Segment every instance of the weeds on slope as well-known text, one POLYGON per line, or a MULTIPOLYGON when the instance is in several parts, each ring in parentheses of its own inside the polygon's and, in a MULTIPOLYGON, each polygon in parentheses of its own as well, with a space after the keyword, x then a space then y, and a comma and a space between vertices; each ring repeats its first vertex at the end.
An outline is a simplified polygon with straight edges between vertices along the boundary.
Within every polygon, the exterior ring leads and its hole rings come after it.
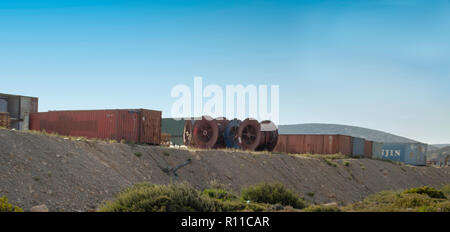
POLYGON ((420 188, 414 188, 402 191, 385 191, 369 196, 362 201, 342 208, 344 211, 361 212, 450 212, 450 202, 447 198, 443 198, 443 192, 439 190, 425 186, 420 188))
POLYGON ((290 206, 298 208, 304 208, 306 204, 303 199, 298 197, 290 190, 279 184, 262 184, 246 189, 240 197, 224 187, 214 188, 209 188, 202 191, 197 190, 188 183, 181 183, 165 185, 156 185, 145 183, 138 184, 118 194, 115 200, 105 204, 100 208, 100 212, 256 212, 269 211, 275 208, 279 210, 285 210, 290 206), (273 204, 281 205, 281 207, 272 205, 273 204))
POLYGON ((7 197, 0 197, 0 212, 23 212, 23 209, 22 209, 17 206, 15 206, 9 203, 7 197))

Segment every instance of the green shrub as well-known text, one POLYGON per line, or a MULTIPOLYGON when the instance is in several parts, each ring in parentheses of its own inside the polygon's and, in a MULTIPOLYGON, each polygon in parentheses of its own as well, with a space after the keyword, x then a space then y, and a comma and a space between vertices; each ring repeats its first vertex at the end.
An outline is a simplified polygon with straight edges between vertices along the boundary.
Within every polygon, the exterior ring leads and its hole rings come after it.
POLYGON ((224 201, 230 201, 238 199, 239 198, 229 191, 224 189, 205 189, 203 192, 203 194, 211 198, 212 198, 224 201))
POLYGON ((450 185, 446 185, 444 186, 439 190, 444 193, 449 200, 450 198, 450 185))
POLYGON ((444 201, 446 202, 441 202, 437 204, 436 205, 437 211, 440 212, 450 212, 450 201, 444 201))
POLYGON ((286 206, 291 206, 298 209, 302 209, 306 207, 306 204, 304 200, 296 195, 295 193, 287 188, 281 184, 275 183, 277 184, 271 184, 264 183, 252 186, 251 186, 242 190, 241 196, 244 200, 248 200, 254 202, 260 203, 275 204, 280 204, 286 206))
POLYGON ((425 212, 431 211, 435 208, 438 203, 445 200, 432 198, 426 194, 410 193, 406 193, 406 191, 401 192, 385 191, 379 193, 369 196, 362 201, 345 207, 342 209, 345 211, 370 212, 404 212, 408 211, 425 212))
POLYGON ((337 163, 334 162, 330 159, 323 159, 327 165, 334 167, 337 167, 337 163))
POLYGON ((425 186, 423 187, 417 188, 413 188, 405 191, 405 193, 412 193, 423 194, 427 195, 432 198, 443 199, 447 199, 443 192, 431 187, 425 186))
POLYGON ((20 208, 16 206, 11 205, 8 201, 7 197, 0 197, 0 212, 22 212, 24 211, 20 208))
POLYGON ((142 153, 139 152, 135 152, 134 155, 139 158, 142 157, 142 153))
POLYGON ((334 206, 317 205, 313 205, 304 209, 303 212, 341 212, 341 211, 338 207, 334 206))
POLYGON ((102 207, 100 211, 105 212, 219 212, 224 211, 224 205, 218 201, 203 195, 197 190, 187 183, 164 185, 156 185, 144 183, 142 184, 138 184, 126 190, 119 194, 114 201, 108 203, 102 207))
POLYGON ((248 211, 257 212, 266 211, 267 206, 263 204, 247 203, 241 201, 231 193, 224 190, 216 189, 212 189, 202 192, 197 190, 187 183, 182 183, 166 185, 155 185, 146 183, 142 183, 129 188, 118 194, 115 200, 107 203, 101 207, 100 212, 225 212, 248 211))

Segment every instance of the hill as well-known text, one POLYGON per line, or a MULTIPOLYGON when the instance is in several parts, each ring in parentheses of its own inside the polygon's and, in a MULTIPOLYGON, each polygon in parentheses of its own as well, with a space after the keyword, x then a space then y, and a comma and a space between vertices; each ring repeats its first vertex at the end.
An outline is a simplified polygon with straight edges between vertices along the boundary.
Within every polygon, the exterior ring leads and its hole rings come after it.
POLYGON ((243 187, 263 182, 279 182, 295 190, 311 202, 322 203, 336 202, 346 204, 361 200, 368 195, 384 190, 393 190, 423 186, 440 187, 444 184, 450 184, 450 168, 416 167, 369 159, 337 159, 332 161, 306 156, 296 156, 281 154, 242 152, 223 150, 190 150, 130 144, 113 143, 45 135, 39 133, 14 131, 0 129, 0 196, 7 196, 10 202, 27 210, 34 206, 44 204, 52 211, 87 211, 95 209, 105 201, 113 198, 115 194, 127 187, 140 182, 149 182, 157 184, 164 184, 180 181, 187 181, 199 189, 206 188, 212 180, 229 185, 237 192, 243 187), (174 173, 174 167, 181 167, 174 173))
POLYGON ((310 124, 281 125, 280 124, 279 129, 280 134, 338 134, 345 135, 362 138, 372 141, 380 142, 393 143, 403 143, 418 142, 411 139, 376 130, 365 128, 345 125, 331 124, 312 123, 310 124))
POLYGON ((446 162, 444 161, 448 158, 446 157, 450 157, 450 146, 448 146, 436 150, 428 151, 427 158, 428 160, 435 161, 446 162))

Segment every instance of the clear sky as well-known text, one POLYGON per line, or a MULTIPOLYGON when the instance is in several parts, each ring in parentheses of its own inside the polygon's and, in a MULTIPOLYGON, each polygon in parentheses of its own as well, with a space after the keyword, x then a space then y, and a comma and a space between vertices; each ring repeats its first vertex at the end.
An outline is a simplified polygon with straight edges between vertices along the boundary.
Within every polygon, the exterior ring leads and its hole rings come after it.
POLYGON ((332 123, 353 125, 381 130, 429 143, 450 143, 450 0, 415 0, 255 1, 185 1, 75 0, 71 1, 49 0, 1 0, 0 5, 0 92, 36 96, 40 98, 40 111, 72 109, 145 108, 163 110, 163 116, 168 116, 174 99, 169 94, 175 84, 193 85, 193 76, 203 76, 205 84, 225 85, 229 84, 280 85, 280 119, 282 124, 301 123, 332 123))

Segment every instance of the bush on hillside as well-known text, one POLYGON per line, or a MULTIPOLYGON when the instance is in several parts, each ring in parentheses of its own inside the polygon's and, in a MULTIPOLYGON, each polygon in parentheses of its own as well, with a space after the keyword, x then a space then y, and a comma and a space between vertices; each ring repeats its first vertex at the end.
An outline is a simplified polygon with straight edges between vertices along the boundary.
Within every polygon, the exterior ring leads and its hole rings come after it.
POLYGON ((424 187, 416 188, 412 188, 405 191, 405 193, 412 193, 423 194, 427 195, 432 198, 443 199, 447 199, 447 198, 443 192, 431 187, 425 186, 424 187))
POLYGON ((439 190, 444 193, 449 200, 450 198, 450 185, 446 185, 444 186, 439 190))
POLYGON ((241 195, 244 200, 260 203, 273 204, 280 204, 286 206, 291 206, 297 209, 302 209, 306 207, 306 204, 304 200, 296 195, 294 192, 288 189, 283 185, 278 183, 272 184, 263 183, 257 185, 251 186, 247 188, 243 189, 241 195))
POLYGON ((317 205, 313 205, 304 209, 303 212, 341 212, 340 208, 339 208, 335 206, 317 205))
POLYGON ((224 189, 205 189, 203 192, 203 194, 211 198, 212 198, 223 201, 231 201, 236 200, 239 198, 229 191, 224 189))
POLYGON ((450 207, 450 201, 440 198, 440 194, 435 194, 435 192, 426 188, 428 191, 419 190, 415 189, 411 189, 401 192, 385 191, 369 196, 362 201, 345 207, 342 209, 345 211, 372 212, 442 212, 446 212, 450 207), (430 198, 429 194, 435 196, 430 198))
POLYGON ((166 185, 156 185, 144 183, 142 184, 138 184, 126 190, 119 194, 114 201, 108 203, 102 207, 100 211, 107 212, 218 212, 223 211, 221 204, 213 199, 203 195, 197 190, 187 183, 172 184, 166 185))
POLYGON ((20 208, 9 203, 7 197, 0 197, 0 212, 22 212, 24 211, 20 208))

